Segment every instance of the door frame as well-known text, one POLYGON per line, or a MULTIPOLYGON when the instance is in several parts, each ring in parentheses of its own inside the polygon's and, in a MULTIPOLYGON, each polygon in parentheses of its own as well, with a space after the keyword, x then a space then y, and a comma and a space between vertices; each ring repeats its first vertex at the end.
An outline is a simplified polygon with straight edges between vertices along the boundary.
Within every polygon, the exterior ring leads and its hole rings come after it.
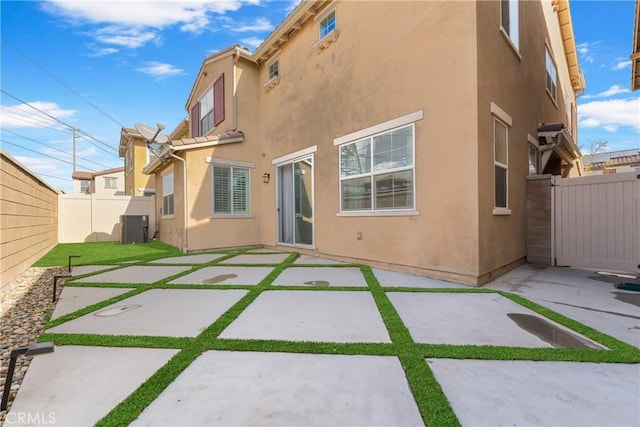
MULTIPOLYGON (((272 160, 272 164, 276 170, 274 172, 276 189, 275 194, 276 212, 275 219, 276 225, 275 229, 276 235, 276 244, 284 246, 297 247, 315 250, 316 236, 316 223, 315 218, 316 214, 315 205, 315 154, 317 151, 317 145, 309 147, 272 160), (311 200, 313 220, 312 223, 312 244, 286 243, 280 241, 281 232, 280 203, 280 179, 278 171, 279 167, 288 164, 294 165, 297 162, 308 158, 312 158, 311 173, 311 200)), ((295 239, 295 230, 294 232, 294 241, 295 239)))

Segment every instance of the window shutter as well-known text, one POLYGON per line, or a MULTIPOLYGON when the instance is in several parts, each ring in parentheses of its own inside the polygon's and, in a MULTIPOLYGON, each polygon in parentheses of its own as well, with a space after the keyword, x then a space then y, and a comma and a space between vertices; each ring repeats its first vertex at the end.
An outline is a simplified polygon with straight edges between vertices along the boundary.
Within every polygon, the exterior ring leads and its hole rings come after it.
POLYGON ((214 83, 213 87, 214 97, 214 127, 221 123, 225 118, 225 111, 224 78, 224 72, 214 83))
POLYGON ((201 103, 197 102, 196 103, 191 110, 191 118, 190 116, 191 124, 191 137, 195 137, 200 136, 199 128, 200 120, 200 104, 201 103))

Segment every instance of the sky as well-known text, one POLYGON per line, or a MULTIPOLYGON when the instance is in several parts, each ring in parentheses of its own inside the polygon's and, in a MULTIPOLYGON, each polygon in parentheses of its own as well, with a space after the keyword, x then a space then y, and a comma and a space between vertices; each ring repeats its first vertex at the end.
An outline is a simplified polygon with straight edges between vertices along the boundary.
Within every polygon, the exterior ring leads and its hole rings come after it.
MULTIPOLYGON (((73 127, 76 135, 77 170, 94 171, 124 166, 117 153, 121 126, 133 127, 136 122, 165 124, 167 134, 187 115, 185 103, 205 56, 234 44, 241 44, 253 51, 297 4, 299 0, 136 1, 120 0, 98 1, 92 0, 10 1, 2 0, 0 4, 1 24, 1 74, 0 147, 55 188, 71 192, 73 127)), ((635 1, 605 1, 571 0, 570 4, 580 63, 588 87, 578 100, 579 144, 586 154, 595 141, 607 141, 609 151, 640 148, 640 91, 631 92, 631 54, 635 1)))

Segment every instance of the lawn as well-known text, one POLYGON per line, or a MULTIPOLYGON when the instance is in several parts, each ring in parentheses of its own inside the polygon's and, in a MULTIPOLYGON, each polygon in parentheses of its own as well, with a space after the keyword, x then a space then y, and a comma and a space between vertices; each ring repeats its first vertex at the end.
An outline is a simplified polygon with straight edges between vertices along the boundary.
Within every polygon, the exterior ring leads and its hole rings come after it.
POLYGON ((142 244, 121 244, 117 242, 73 243, 58 244, 51 250, 33 265, 37 267, 68 266, 69 255, 81 255, 81 257, 72 259, 73 265, 108 264, 120 261, 133 260, 146 261, 162 257, 166 257, 182 255, 182 253, 179 249, 155 240, 142 244))

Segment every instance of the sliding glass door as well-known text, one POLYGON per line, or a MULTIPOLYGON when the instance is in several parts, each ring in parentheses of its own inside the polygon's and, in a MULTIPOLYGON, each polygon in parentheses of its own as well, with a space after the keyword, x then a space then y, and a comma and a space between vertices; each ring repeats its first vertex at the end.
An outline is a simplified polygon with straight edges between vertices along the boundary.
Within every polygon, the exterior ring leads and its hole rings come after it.
POLYGON ((278 192, 278 241, 285 244, 313 246, 314 242, 313 211, 313 157, 310 156, 277 166, 278 192))

